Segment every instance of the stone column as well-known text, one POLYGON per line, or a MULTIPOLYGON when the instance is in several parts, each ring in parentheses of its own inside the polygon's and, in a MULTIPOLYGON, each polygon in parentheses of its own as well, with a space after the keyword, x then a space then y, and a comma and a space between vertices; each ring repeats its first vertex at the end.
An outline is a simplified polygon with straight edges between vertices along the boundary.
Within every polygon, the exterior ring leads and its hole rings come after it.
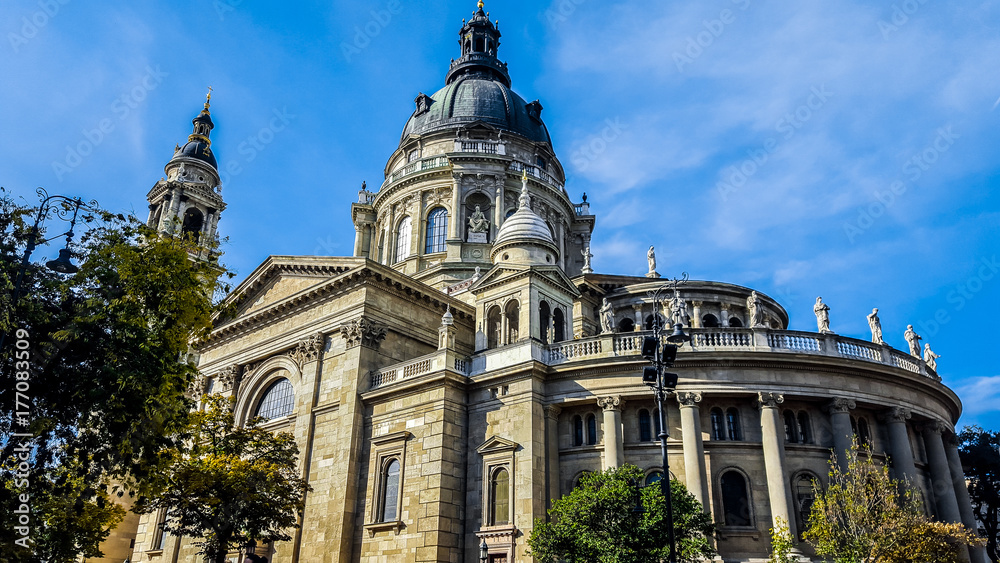
POLYGON ((632 304, 635 325, 634 327, 634 331, 640 331, 644 329, 642 314, 642 304, 632 304))
POLYGON ((772 518, 772 525, 777 526, 778 517, 785 521, 793 538, 797 537, 796 522, 792 514, 791 492, 785 466, 784 443, 784 430, 778 407, 784 399, 782 394, 759 392, 758 396, 761 419, 762 437, 768 494, 772 518))
POLYGON ((720 306, 720 323, 722 327, 729 327, 729 317, 731 305, 723 302, 720 306))
POLYGON ((703 305, 703 301, 692 301, 691 326, 693 328, 702 328, 702 321, 701 308, 703 305))
POLYGON ((947 427, 941 422, 937 420, 922 426, 922 433, 931 473, 932 481, 932 489, 935 501, 936 513, 939 520, 947 522, 961 523, 962 519, 960 514, 950 469, 942 438, 942 433, 947 427))
POLYGON ((451 240, 460 240, 461 227, 460 222, 461 222, 460 203, 461 181, 462 173, 453 173, 454 183, 452 190, 451 213, 452 216, 449 225, 449 233, 448 238, 451 240))
POLYGON ((544 409, 546 426, 546 465, 547 507, 551 509, 551 500, 560 498, 560 469, 559 446, 558 418, 562 408, 555 405, 546 405, 544 409))
POLYGON ((620 408, 624 401, 618 396, 609 396, 598 399, 597 404, 602 407, 604 415, 603 420, 605 453, 604 454, 604 469, 618 467, 624 464, 623 433, 620 408))
POLYGON ((505 204, 504 199, 504 173, 495 179, 495 188, 493 228, 493 240, 495 240, 496 234, 501 226, 504 219, 505 210, 504 209, 505 204))
POLYGON ((676 396, 679 404, 683 447, 686 488, 702 503, 704 511, 710 512, 708 501, 708 481, 706 477, 706 466, 700 421, 700 409, 698 405, 702 398, 702 394, 695 392, 678 392, 676 396))
POLYGON ((915 465, 912 451, 906 427, 906 422, 911 416, 911 410, 901 407, 894 407, 889 411, 883 414, 880 418, 888 427, 889 434, 891 463, 897 480, 907 479, 912 485, 917 486, 915 465))
MULTIPOLYGON (((978 529, 978 523, 975 518, 957 446, 956 437, 951 433, 944 441, 944 445, 957 501, 963 524, 970 530, 974 531, 978 529)), ((970 563, 988 563, 984 547, 969 547, 970 563)))
POLYGON ((835 398, 826 407, 830 415, 834 445, 834 451, 839 467, 845 472, 848 468, 848 462, 847 457, 854 441, 854 434, 851 424, 849 411, 856 407, 855 401, 844 398, 835 398))

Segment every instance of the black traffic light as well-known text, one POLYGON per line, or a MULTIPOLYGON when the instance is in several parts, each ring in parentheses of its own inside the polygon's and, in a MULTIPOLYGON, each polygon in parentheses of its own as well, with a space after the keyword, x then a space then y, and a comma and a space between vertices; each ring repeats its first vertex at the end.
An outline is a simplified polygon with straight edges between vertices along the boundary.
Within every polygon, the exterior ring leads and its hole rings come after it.
POLYGON ((663 373, 664 379, 664 387, 668 389, 673 389, 677 387, 679 376, 675 373, 668 373, 663 373))
POLYGON ((676 358, 678 350, 678 346, 671 344, 665 344, 662 351, 661 361, 664 365, 668 366, 672 366, 676 358))
POLYGON ((655 355, 657 344, 657 339, 654 337, 648 336, 644 337, 642 345, 642 356, 648 359, 652 359, 655 355))
POLYGON ((657 369, 654 367, 644 367, 642 375, 642 380, 644 384, 656 385, 657 381, 657 369))

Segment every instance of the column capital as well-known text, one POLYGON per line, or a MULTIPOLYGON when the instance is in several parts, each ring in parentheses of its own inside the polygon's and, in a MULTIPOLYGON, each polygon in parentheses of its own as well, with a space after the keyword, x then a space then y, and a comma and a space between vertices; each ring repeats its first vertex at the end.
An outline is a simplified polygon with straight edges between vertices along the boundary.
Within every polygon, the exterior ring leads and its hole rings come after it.
POLYGON ((676 392, 676 399, 681 406, 688 407, 697 407, 697 403, 701 401, 702 397, 701 393, 695 392, 676 392))
POLYGON ((606 411, 611 411, 620 410, 620 407, 624 404, 624 400, 617 396, 608 396, 597 399, 597 404, 601 407, 606 411))
POLYGON ((777 408, 778 405, 784 402, 784 397, 782 394, 767 392, 758 392, 758 400, 759 408, 777 408))
POLYGON ((897 422, 902 423, 911 418, 912 414, 910 409, 903 407, 894 407, 879 416, 879 420, 886 423, 897 422))
POLYGON ((732 309, 732 305, 728 303, 721 303, 720 306, 720 310, 725 311, 731 311, 732 309))
POLYGON ((699 307, 703 306, 704 302, 705 301, 696 300, 694 300, 691 302, 693 307, 699 307))
POLYGON ((942 435, 953 430, 952 429, 951 425, 939 420, 931 420, 921 425, 920 428, 922 432, 928 432, 942 435))
POLYGON ((853 399, 841 398, 833 398, 826 406, 826 410, 831 414, 836 413, 846 413, 856 408, 856 403, 853 399))
POLYGON ((562 410, 562 408, 553 404, 543 406, 544 412, 546 417, 554 419, 558 418, 558 417, 562 410))
POLYGON ((325 345, 325 336, 322 332, 318 332, 308 336, 299 341, 294 349, 286 354, 292 358, 301 370, 305 364, 318 359, 325 345))

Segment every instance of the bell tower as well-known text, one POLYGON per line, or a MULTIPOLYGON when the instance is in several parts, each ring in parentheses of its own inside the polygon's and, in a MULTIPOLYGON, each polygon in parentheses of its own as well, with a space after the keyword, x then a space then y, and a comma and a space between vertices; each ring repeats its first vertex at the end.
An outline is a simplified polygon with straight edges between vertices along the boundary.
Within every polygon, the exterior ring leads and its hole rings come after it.
POLYGON ((210 112, 211 87, 202 111, 192 120, 193 130, 184 146, 175 146, 173 156, 164 168, 166 176, 156 183, 147 195, 149 206, 148 226, 165 235, 194 237, 203 249, 197 257, 206 260, 213 260, 219 255, 214 249, 217 238, 217 226, 220 215, 226 206, 222 197, 222 187, 216 158, 211 146, 210 134, 214 127, 210 112))

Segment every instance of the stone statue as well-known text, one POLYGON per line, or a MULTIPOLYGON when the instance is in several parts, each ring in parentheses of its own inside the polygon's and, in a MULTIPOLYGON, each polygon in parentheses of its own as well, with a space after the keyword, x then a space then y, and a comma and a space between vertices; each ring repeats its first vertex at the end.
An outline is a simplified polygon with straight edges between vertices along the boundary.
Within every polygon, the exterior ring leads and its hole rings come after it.
POLYGON ((471 233, 484 233, 488 232, 490 225, 490 221, 486 219, 485 214, 480 210, 480 205, 476 205, 473 213, 469 220, 469 228, 471 233))
POLYGON ((765 327, 764 320, 764 314, 758 295, 756 291, 752 291, 746 302, 749 316, 749 326, 752 328, 758 328, 765 327))
POLYGON ((680 297, 679 293, 675 288, 673 297, 670 301, 670 315, 673 324, 678 324, 682 325, 687 324, 689 320, 689 316, 687 312, 687 305, 685 300, 680 297))
POLYGON ((924 347, 924 353, 923 357, 926 364, 929 369, 936 371, 937 368, 936 359, 941 357, 940 355, 933 352, 930 347, 930 343, 926 343, 924 347))
POLYGON ((656 262, 654 246, 651 245, 648 250, 647 253, 648 269, 649 273, 653 273, 656 269, 656 262))
POLYGON ((602 334, 614 332, 614 312, 612 307, 607 298, 603 298, 603 303, 599 311, 602 328, 602 334))
POLYGON ((878 308, 873 308, 872 313, 867 316, 867 318, 872 334, 872 342, 879 345, 885 344, 882 335, 882 330, 879 317, 877 316, 878 308))
POLYGON ((593 256, 590 251, 590 247, 588 246, 581 250, 581 254, 583 255, 584 259, 584 264, 582 269, 582 273, 592 273, 591 260, 593 256))
POLYGON ((919 341, 923 339, 913 330, 913 325, 907 325, 907 329, 903 335, 909 346, 909 350, 911 355, 919 359, 921 357, 919 341))
POLYGON ((822 302, 822 297, 817 297, 814 307, 814 312, 817 318, 818 330, 821 334, 831 334, 834 332, 830 329, 829 312, 830 309, 828 305, 822 302))

